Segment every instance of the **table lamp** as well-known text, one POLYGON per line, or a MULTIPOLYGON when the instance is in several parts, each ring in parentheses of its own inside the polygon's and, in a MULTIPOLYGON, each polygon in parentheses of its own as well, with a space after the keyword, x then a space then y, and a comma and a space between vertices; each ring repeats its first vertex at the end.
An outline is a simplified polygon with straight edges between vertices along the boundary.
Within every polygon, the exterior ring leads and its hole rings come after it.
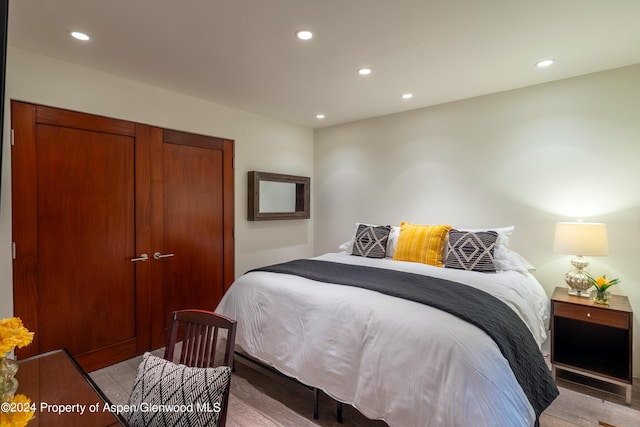
POLYGON ((553 248, 554 252, 576 255, 570 262, 576 269, 565 274, 565 281, 570 289, 568 293, 575 296, 589 297, 590 293, 587 290, 592 286, 589 282, 584 270, 589 265, 589 261, 583 256, 603 256, 608 254, 608 243, 605 223, 590 223, 577 221, 579 222, 558 222, 556 225, 553 248))

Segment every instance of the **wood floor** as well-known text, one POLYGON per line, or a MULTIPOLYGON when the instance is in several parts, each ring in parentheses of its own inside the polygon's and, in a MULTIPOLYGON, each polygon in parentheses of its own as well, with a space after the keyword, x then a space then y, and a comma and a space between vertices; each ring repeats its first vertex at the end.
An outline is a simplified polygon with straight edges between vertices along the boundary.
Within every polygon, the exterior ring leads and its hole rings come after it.
MULTIPOLYGON (((281 375, 237 357, 236 371, 233 375, 229 405, 227 426, 232 427, 327 426, 342 426, 346 427, 361 426, 382 427, 386 426, 385 422, 368 420, 350 405, 343 405, 343 424, 336 423, 336 404, 328 397, 321 394, 319 409, 319 419, 313 419, 312 391, 306 387, 281 375)), ((623 427, 640 427, 640 380, 634 384, 632 406, 624 405, 624 398, 615 392, 621 392, 616 388, 609 392, 597 390, 591 387, 575 383, 576 378, 565 374, 565 379, 558 379, 561 394, 542 415, 540 421, 542 427, 586 426, 623 427)), ((91 373, 93 379, 114 404, 126 404, 141 357, 137 357, 91 373)), ((153 354, 163 357, 163 350, 157 350, 153 354)))

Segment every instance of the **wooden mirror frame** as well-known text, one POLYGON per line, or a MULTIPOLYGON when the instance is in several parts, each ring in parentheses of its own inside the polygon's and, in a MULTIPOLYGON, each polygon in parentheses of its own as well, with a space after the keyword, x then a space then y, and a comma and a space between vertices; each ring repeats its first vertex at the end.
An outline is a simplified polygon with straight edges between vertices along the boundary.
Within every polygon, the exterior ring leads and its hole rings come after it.
POLYGON ((248 221, 271 220, 300 219, 306 219, 310 218, 310 178, 306 177, 272 173, 253 171, 248 172, 248 221), (260 181, 269 181, 295 184, 296 191, 295 212, 260 212, 260 181))

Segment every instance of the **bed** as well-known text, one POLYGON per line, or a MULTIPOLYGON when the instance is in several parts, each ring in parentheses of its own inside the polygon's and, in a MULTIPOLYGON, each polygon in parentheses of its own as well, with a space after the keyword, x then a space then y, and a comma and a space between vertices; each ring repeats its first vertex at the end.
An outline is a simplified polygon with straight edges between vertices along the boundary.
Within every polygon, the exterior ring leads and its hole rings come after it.
POLYGON ((390 426, 466 426, 470 425, 531 426, 537 424, 539 413, 558 395, 539 348, 545 340, 549 321, 549 301, 542 287, 526 269, 496 271, 490 274, 399 260, 388 257, 376 258, 355 255, 349 249, 339 253, 329 253, 302 262, 339 268, 369 269, 375 277, 396 273, 440 279, 500 300, 516 318, 511 323, 521 323, 535 351, 519 362, 525 369, 544 366, 541 378, 524 379, 533 384, 545 383, 540 402, 534 403, 519 374, 518 378, 492 333, 439 308, 357 286, 341 284, 334 278, 320 279, 274 271, 251 271, 238 278, 223 298, 216 311, 238 320, 236 344, 247 355, 309 386, 321 389, 336 400, 352 405, 368 418, 385 420, 390 426))

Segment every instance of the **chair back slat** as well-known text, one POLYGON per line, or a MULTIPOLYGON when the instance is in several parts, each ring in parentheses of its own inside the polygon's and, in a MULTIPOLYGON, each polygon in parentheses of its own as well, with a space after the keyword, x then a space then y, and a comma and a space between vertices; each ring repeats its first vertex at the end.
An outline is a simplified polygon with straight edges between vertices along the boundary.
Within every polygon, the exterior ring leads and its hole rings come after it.
POLYGON ((215 358, 217 348, 218 334, 219 329, 218 328, 214 328, 211 332, 212 332, 212 334, 209 347, 208 349, 209 353, 208 358, 209 356, 209 360, 213 361, 215 358))
MULTIPOLYGON (((233 368, 233 362, 236 326, 236 321, 225 316, 212 312, 201 310, 180 310, 172 313, 172 318, 164 358, 173 362, 175 350, 179 335, 178 331, 183 325, 182 346, 179 359, 179 363, 192 367, 206 368, 216 366, 215 361, 220 330, 226 331, 226 343, 222 362, 219 364, 233 368)), ((226 418, 230 385, 230 381, 223 398, 223 403, 219 426, 224 427, 226 423, 226 418)))

